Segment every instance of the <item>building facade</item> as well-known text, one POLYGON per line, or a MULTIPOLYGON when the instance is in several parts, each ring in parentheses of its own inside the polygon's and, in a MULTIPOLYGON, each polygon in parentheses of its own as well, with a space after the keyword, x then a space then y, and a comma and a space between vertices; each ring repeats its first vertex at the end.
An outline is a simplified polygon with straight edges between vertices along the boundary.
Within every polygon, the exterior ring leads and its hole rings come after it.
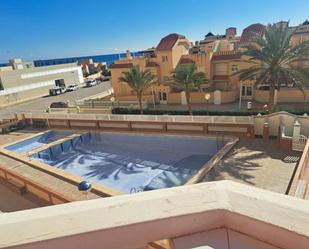
POLYGON ((50 88, 56 85, 62 85, 66 86, 73 84, 81 85, 84 81, 81 67, 74 63, 40 67, 34 67, 33 63, 25 63, 18 59, 12 59, 8 66, 0 67, 0 106, 4 106, 47 95, 50 88))
MULTIPOLYGON (((144 99, 155 101, 162 104, 182 104, 181 93, 167 84, 167 79, 178 64, 187 64, 194 63, 199 71, 203 71, 210 82, 202 86, 202 92, 209 92, 220 91, 222 96, 234 96, 227 99, 233 102, 240 98, 247 100, 255 100, 259 102, 268 102, 268 91, 261 91, 255 84, 254 80, 247 80, 241 83, 235 73, 252 66, 245 62, 250 58, 245 58, 242 54, 243 46, 253 43, 256 35, 263 36, 266 26, 258 23, 249 26, 243 30, 241 36, 237 36, 237 30, 233 27, 226 29, 225 35, 215 35, 209 32, 202 41, 195 42, 194 47, 183 35, 175 34, 171 34, 161 39, 156 48, 145 50, 144 56, 134 58, 128 53, 127 58, 123 60, 117 61, 111 66, 112 80, 112 84, 114 88, 115 98, 122 100, 136 100, 135 93, 125 84, 120 82, 119 78, 124 71, 128 71, 133 65, 138 65, 143 69, 150 69, 157 77, 159 83, 145 93, 144 99)), ((291 41, 291 47, 305 41, 309 40, 309 22, 307 21, 296 27, 289 27, 289 23, 281 21, 276 24, 288 28, 293 34, 291 41)), ((283 87, 278 94, 278 102, 300 102, 309 101, 308 97, 304 98, 302 94, 295 88, 291 87, 283 87)), ((193 93, 192 102, 200 103, 204 103, 205 101, 201 93, 193 93), (197 97, 198 101, 193 100, 195 95, 200 97, 197 97)), ((309 69, 309 61, 300 61, 299 66, 309 69)), ((223 99, 221 103, 227 103, 223 99)), ((309 89, 304 91, 309 93, 309 89)))
POLYGON ((119 77, 121 77, 122 73, 129 70, 134 65, 139 65, 141 69, 148 69, 157 76, 158 84, 144 93, 144 99, 151 100, 155 99, 155 101, 163 104, 167 103, 167 96, 172 90, 170 86, 167 83, 168 78, 179 62, 183 55, 188 55, 191 44, 183 35, 175 34, 171 34, 163 38, 162 38, 155 50, 151 53, 147 53, 147 56, 137 57, 132 57, 128 50, 126 58, 115 62, 110 68, 112 77, 111 79, 114 90, 114 94, 117 99, 134 100, 136 99, 135 94, 129 86, 119 81, 119 77))

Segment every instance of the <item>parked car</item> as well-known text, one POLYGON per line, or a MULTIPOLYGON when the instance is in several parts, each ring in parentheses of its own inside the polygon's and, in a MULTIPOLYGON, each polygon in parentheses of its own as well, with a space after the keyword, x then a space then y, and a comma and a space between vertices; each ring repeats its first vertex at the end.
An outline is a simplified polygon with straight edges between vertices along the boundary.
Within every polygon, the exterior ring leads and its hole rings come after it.
POLYGON ((78 85, 76 84, 72 84, 68 86, 66 90, 69 92, 72 91, 76 91, 78 89, 78 85))
POLYGON ((68 104, 64 102, 54 102, 50 104, 50 108, 68 108, 68 104))
POLYGON ((86 86, 89 87, 91 87, 97 85, 97 81, 95 80, 89 80, 86 82, 86 86))
POLYGON ((49 95, 53 96, 54 95, 58 95, 62 94, 66 92, 66 87, 64 86, 54 86, 53 88, 49 89, 49 95))

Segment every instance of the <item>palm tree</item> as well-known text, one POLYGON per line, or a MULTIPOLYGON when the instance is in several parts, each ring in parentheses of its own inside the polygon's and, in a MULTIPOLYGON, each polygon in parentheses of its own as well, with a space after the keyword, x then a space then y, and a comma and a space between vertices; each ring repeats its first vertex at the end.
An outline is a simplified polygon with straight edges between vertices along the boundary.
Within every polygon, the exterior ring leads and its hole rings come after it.
POLYGON ((306 70, 298 66, 298 62, 302 60, 309 60, 309 40, 293 47, 291 45, 291 38, 294 33, 289 31, 289 29, 275 25, 270 25, 265 29, 264 36, 256 35, 254 39, 254 43, 243 47, 245 50, 242 54, 249 57, 249 59, 244 61, 252 65, 249 68, 241 70, 233 75, 238 74, 241 81, 250 79, 254 79, 256 85, 263 83, 269 84, 269 104, 270 110, 273 110, 274 104, 275 89, 280 90, 280 85, 283 83, 292 83, 295 85, 304 93, 303 88, 304 84, 309 83, 309 76, 308 69, 306 70))
POLYGON ((122 82, 123 82, 127 83, 131 89, 135 92, 137 97, 140 109, 140 114, 143 114, 142 99, 143 94, 145 90, 146 90, 152 85, 156 83, 156 76, 149 70, 141 70, 139 66, 137 65, 133 65, 133 66, 129 71, 125 72, 122 72, 123 76, 118 79, 122 82))
POLYGON ((208 81, 205 75, 206 74, 202 72, 198 72, 197 73, 195 64, 179 64, 173 72, 172 75, 169 80, 171 84, 178 88, 179 88, 184 91, 185 91, 186 100, 188 109, 190 115, 192 115, 192 109, 190 99, 190 94, 191 92, 199 90, 201 85, 202 84, 206 83, 208 81))

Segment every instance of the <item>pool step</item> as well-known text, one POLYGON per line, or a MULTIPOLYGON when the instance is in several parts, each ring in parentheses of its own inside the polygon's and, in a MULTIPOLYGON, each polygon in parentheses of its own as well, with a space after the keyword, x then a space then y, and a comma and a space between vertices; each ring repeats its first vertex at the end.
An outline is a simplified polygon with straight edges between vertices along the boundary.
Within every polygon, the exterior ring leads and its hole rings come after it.
POLYGON ((53 146, 62 144, 63 143, 70 140, 74 139, 75 137, 79 137, 83 135, 89 133, 87 132, 83 132, 79 133, 75 133, 71 135, 67 136, 63 138, 42 146, 36 149, 23 154, 23 156, 25 156, 29 157, 35 154, 43 151, 48 149, 53 146))

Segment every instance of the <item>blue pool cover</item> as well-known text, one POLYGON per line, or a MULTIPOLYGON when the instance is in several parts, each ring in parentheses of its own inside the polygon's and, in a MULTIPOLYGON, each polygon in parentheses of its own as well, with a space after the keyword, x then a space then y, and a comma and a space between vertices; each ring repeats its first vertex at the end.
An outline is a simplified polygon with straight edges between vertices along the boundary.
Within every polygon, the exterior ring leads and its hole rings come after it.
POLYGON ((40 160, 50 165, 90 180, 95 181, 104 185, 126 193, 178 186, 185 183, 214 155, 223 147, 226 142, 208 138, 184 136, 160 135, 145 135, 110 133, 88 133, 59 145, 54 146, 49 149, 34 155, 33 158, 40 160))
POLYGON ((73 133, 69 131, 51 131, 41 135, 33 137, 33 138, 14 144, 6 147, 7 150, 9 150, 13 151, 18 154, 29 152, 38 148, 44 145, 65 137, 73 133))

